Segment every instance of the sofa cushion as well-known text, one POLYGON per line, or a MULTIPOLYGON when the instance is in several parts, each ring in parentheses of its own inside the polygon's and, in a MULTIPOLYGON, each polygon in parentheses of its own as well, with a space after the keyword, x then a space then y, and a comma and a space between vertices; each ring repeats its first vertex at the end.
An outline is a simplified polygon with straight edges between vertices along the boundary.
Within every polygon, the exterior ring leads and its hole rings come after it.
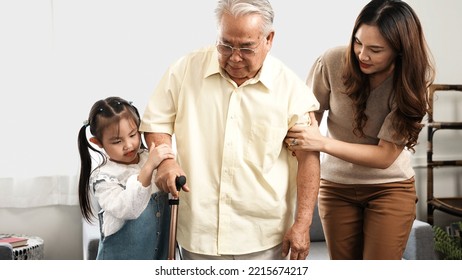
POLYGON ((433 260, 437 259, 434 248, 434 234, 433 229, 431 225, 425 222, 419 220, 415 220, 409 237, 405 251, 403 257, 404 259, 413 260, 433 260))
POLYGON ((323 230, 319 214, 317 203, 314 211, 312 222, 310 229, 310 238, 311 242, 321 241, 325 241, 324 233, 323 230))
POLYGON ((306 259, 309 260, 328 260, 330 259, 328 251, 326 242, 322 241, 317 241, 319 242, 311 242, 310 245, 310 249, 309 254, 306 259))
POLYGON ((13 260, 14 258, 13 252, 13 248, 11 244, 7 243, 0 243, 0 260, 13 260))

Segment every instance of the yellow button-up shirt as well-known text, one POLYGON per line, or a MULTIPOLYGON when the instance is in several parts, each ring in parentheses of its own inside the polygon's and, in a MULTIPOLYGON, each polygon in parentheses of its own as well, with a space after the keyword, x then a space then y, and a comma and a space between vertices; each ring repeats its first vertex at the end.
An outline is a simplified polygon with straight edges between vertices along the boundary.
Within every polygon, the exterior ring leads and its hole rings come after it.
POLYGON ((190 192, 180 192, 177 239, 181 246, 191 252, 210 255, 231 254, 243 254, 264 250, 280 244, 287 229, 292 225, 296 203, 296 160, 284 146, 283 140, 289 128, 304 117, 307 112, 318 109, 319 104, 304 82, 278 60, 268 54, 260 73, 240 86, 236 85, 219 66, 216 48, 212 46, 189 54, 172 65, 161 80, 148 103, 140 127, 140 131, 174 134, 177 147, 177 160, 187 176, 190 192))

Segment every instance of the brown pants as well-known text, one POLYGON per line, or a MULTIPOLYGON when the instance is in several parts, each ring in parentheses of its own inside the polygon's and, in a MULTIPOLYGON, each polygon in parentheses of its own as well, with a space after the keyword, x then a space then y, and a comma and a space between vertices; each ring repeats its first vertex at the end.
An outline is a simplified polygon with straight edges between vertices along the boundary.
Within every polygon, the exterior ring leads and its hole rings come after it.
POLYGON ((373 260, 392 260, 401 259, 406 246, 409 235, 416 213, 416 204, 417 200, 414 177, 406 181, 376 185, 344 185, 322 180, 319 195, 319 211, 331 259, 354 260, 362 259, 373 260))

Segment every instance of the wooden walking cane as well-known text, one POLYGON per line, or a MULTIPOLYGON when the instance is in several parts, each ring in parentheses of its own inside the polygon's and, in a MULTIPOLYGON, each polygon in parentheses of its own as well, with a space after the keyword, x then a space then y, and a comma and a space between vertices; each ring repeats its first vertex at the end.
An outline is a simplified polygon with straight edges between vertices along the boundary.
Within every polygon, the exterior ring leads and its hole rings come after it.
MULTIPOLYGON (((177 226, 178 212, 179 198, 175 199, 170 197, 169 202, 171 213, 170 226, 169 239, 169 243, 168 260, 175 260, 177 242, 176 241, 177 226)), ((177 190, 180 191, 182 187, 186 182, 186 177, 184 176, 180 176, 176 178, 175 182, 177 190)))

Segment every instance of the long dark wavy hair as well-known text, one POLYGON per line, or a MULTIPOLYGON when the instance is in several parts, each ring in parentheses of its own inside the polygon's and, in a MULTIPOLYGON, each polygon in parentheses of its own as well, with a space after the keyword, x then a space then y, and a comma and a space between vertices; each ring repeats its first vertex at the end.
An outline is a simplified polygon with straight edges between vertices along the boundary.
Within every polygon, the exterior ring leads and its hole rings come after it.
MULTIPOLYGON (((119 97, 109 97, 95 102, 90 111, 89 116, 79 131, 78 136, 78 147, 81 161, 80 174, 78 188, 80 210, 84 219, 90 222, 94 216, 91 206, 90 197, 90 191, 89 180, 92 172, 107 162, 106 156, 100 150, 96 149, 89 143, 86 132, 88 126, 92 136, 102 143, 102 139, 103 131, 108 127, 114 124, 118 124, 121 119, 128 119, 132 121, 139 127, 140 123, 140 116, 137 108, 127 101, 119 97), (96 168, 92 169, 92 159, 90 150, 101 156, 102 162, 96 168)), ((145 147, 141 141, 141 149, 145 147)))
POLYGON ((422 121, 428 109, 428 102, 427 89, 433 83, 435 72, 431 55, 425 39, 420 21, 414 11, 407 3, 397 0, 371 0, 362 10, 356 20, 346 55, 346 62, 343 71, 343 79, 346 89, 345 93, 351 98, 355 107, 354 124, 354 133, 359 136, 364 136, 363 129, 368 119, 365 113, 367 101, 371 90, 368 76, 361 71, 354 50, 355 35, 362 24, 377 26, 381 34, 385 38, 396 53, 393 81, 394 101, 397 105, 397 110, 394 116, 395 134, 394 139, 405 139, 405 145, 409 150, 414 151, 414 147, 417 143, 418 136, 423 126, 422 121))

